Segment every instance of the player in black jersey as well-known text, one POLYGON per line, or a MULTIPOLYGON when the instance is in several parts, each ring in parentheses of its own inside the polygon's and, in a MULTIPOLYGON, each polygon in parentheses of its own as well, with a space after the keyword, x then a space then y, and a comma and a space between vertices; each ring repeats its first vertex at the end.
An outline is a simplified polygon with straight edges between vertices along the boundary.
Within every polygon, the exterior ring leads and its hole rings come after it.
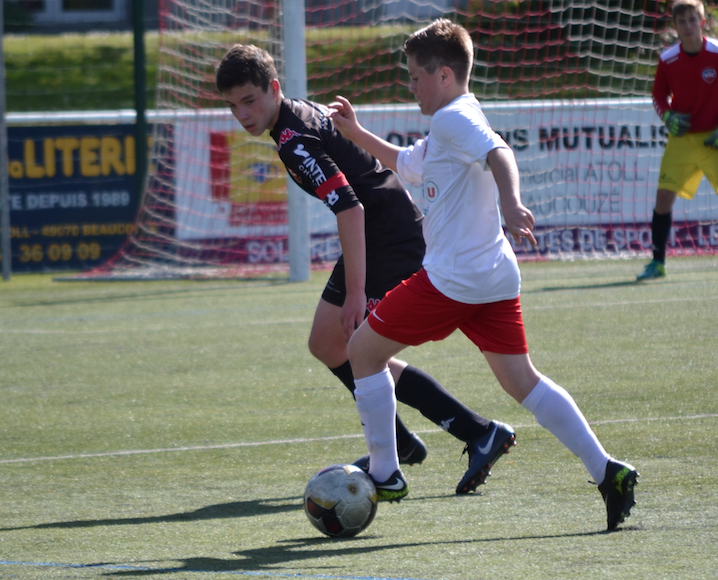
MULTIPOLYGON (((425 249, 421 228, 422 216, 394 172, 383 166, 367 152, 346 139, 336 130, 327 107, 305 100, 291 100, 283 96, 272 58, 266 51, 250 45, 235 45, 226 54, 215 71, 217 87, 237 120, 249 134, 260 137, 267 130, 277 145, 277 151, 288 172, 305 192, 322 200, 336 216, 342 254, 334 268, 317 307, 309 339, 309 351, 331 370, 353 394, 355 385, 345 346, 353 332, 387 292, 420 269, 425 249)), ((465 495, 484 482, 493 463, 515 443, 515 431, 508 425, 482 417, 455 398, 428 374, 397 359, 391 359, 389 366, 396 385, 396 399, 417 409, 426 417, 465 443, 469 456, 469 468, 457 487, 456 493, 465 495)), ((406 464, 421 463, 426 455, 426 448, 418 436, 407 429, 397 415, 395 425, 386 425, 386 432, 378 436, 396 437, 399 461, 406 464)), ((391 499, 390 482, 376 482, 380 499, 391 499), (386 494, 382 489, 382 483, 387 483, 386 494)), ((372 473, 365 457, 357 461, 372 473)))

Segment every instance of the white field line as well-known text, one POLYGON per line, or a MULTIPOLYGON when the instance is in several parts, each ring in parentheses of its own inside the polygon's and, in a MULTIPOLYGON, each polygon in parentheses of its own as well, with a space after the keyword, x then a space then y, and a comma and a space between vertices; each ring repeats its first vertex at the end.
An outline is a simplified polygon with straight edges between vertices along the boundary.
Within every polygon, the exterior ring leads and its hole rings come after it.
MULTIPOLYGON (((718 299, 718 295, 713 296, 695 297, 690 296, 648 300, 633 300, 600 302, 588 303, 579 301, 572 304, 564 302, 555 304, 541 305, 525 307, 525 312, 572 308, 599 308, 638 305, 695 302, 718 299)), ((67 335, 100 334, 117 333, 115 328, 106 328, 95 330, 42 329, 24 328, 9 328, 0 321, 0 334, 48 334, 67 335)), ((269 321, 263 320, 232 322, 229 326, 235 327, 277 324, 291 324, 312 322, 312 317, 298 317, 281 319, 269 321)), ((62 322, 75 321, 81 319, 83 323, 102 319, 115 318, 106 316, 94 317, 84 315, 80 317, 63 319, 62 322)), ((164 331, 168 330, 168 325, 150 326, 143 327, 142 331, 164 331)), ((158 316, 166 316, 173 317, 180 313, 139 314, 137 317, 154 318, 158 316)), ((188 312, 184 311, 180 314, 184 316, 197 314, 204 316, 220 311, 208 311, 188 312)), ((171 328, 175 329, 186 328, 186 326, 172 325, 171 328)), ((527 290, 524 296, 531 295, 533 291, 527 290)), ((191 328, 198 328, 195 324, 191 328)), ((210 327, 217 328, 216 324, 210 327)), ((224 310, 220 312, 232 312, 224 310)))
MULTIPOLYGON (((117 328, 107 328, 95 330, 75 330, 59 329, 55 330, 47 329, 35 329, 25 328, 11 329, 0 327, 0 335, 5 334, 27 334, 68 335, 103 334, 117 334, 117 328)), ((290 318, 271 321, 262 320, 260 321, 242 321, 235 323, 229 323, 224 326, 228 327, 257 326, 264 326, 274 324, 279 324, 312 323, 312 317, 306 318, 290 318)), ((149 332, 166 331, 169 329, 196 328, 222 328, 216 324, 199 325, 193 324, 191 325, 178 325, 146 326, 142 327, 142 332, 149 332)), ((136 332, 137 328, 132 328, 130 332, 136 332)), ((86 322, 88 318, 84 317, 82 322, 86 322)))
MULTIPOLYGON (((178 452, 189 452, 275 445, 299 444, 339 440, 364 438, 363 433, 310 438, 281 439, 253 442, 245 442, 198 446, 188 446, 165 448, 114 451, 106 452, 23 458, 5 459, 0 459, 0 464, 27 463, 36 462, 109 457, 178 452)), ((593 421, 591 425, 599 425, 663 421, 685 421, 718 418, 718 413, 696 415, 646 418, 636 418, 593 421)), ((416 430, 418 434, 441 433, 439 429, 416 430)), ((539 424, 515 425, 515 429, 537 428, 539 424)))

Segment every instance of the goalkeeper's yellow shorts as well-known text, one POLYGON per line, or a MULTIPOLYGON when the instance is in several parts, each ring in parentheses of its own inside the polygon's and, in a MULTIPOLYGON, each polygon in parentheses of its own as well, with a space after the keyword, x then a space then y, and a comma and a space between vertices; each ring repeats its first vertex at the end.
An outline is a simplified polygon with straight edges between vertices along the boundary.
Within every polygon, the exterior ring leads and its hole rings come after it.
POLYGON ((662 160, 658 188, 676 192, 681 198, 693 199, 704 174, 718 194, 718 149, 705 146, 704 142, 712 132, 708 132, 691 133, 681 137, 669 136, 665 151, 662 160))

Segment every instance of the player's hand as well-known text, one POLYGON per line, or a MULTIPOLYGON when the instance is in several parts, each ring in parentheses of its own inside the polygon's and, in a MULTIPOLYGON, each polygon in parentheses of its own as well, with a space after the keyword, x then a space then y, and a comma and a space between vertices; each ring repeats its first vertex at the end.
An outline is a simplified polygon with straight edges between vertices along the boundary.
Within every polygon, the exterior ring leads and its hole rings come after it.
POLYGON ((715 149, 718 149, 718 129, 715 129, 704 142, 705 147, 711 147, 715 149))
POLYGON ((682 136, 686 134, 690 128, 691 124, 690 119, 690 114, 674 112, 669 110, 664 113, 662 119, 671 136, 682 136))
POLYGON ((535 223, 535 219, 531 211, 520 203, 515 206, 508 208, 502 208, 502 211, 507 231, 512 235, 517 244, 521 244, 521 238, 524 237, 535 247, 537 246, 537 241, 532 231, 535 223))
POLYGON ((366 294, 363 293, 347 294, 344 304, 341 309, 340 314, 340 318, 343 328, 345 341, 348 342, 354 332, 362 323, 366 314, 367 302, 366 294))
POLYGON ((335 101, 327 106, 333 111, 330 115, 338 130, 346 137, 351 139, 354 134, 361 129, 357 119, 356 114, 350 102, 345 98, 341 96, 337 96, 335 101))

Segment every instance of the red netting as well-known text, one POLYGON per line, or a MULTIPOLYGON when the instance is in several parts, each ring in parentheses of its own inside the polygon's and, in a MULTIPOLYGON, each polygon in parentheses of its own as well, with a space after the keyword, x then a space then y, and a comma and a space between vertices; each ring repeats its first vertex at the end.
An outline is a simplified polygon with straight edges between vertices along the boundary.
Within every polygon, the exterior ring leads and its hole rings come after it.
MULTIPOLYGON (((409 92, 402 48, 406 35, 442 15, 466 26, 475 42, 476 56, 470 86, 479 98, 492 125, 514 149, 521 172, 523 200, 536 215, 539 250, 524 246, 515 248, 523 259, 569 256, 623 256, 650 251, 650 221, 666 131, 654 112, 649 98, 658 55, 673 40, 665 2, 614 0, 520 0, 512 3, 504 0, 356 0, 350 1, 305 0, 308 97, 325 104, 341 93, 359 107, 360 119, 369 129, 399 145, 409 145, 428 131, 428 119, 421 117, 409 92)), ((286 76, 280 3, 227 0, 161 0, 161 32, 158 113, 154 120, 153 164, 135 231, 122 251, 109 263, 89 275, 179 273, 183 275, 253 275, 285 269, 287 257, 287 221, 285 173, 269 137, 250 138, 232 118, 214 88, 214 67, 229 46, 236 42, 261 45, 273 55, 282 79, 286 76)), ((670 252, 713 252, 718 246, 718 212, 713 191, 704 179, 694 201, 676 203, 670 252)), ((339 253, 334 216, 319 203, 311 205, 312 257, 316 265, 332 261, 339 253)))

